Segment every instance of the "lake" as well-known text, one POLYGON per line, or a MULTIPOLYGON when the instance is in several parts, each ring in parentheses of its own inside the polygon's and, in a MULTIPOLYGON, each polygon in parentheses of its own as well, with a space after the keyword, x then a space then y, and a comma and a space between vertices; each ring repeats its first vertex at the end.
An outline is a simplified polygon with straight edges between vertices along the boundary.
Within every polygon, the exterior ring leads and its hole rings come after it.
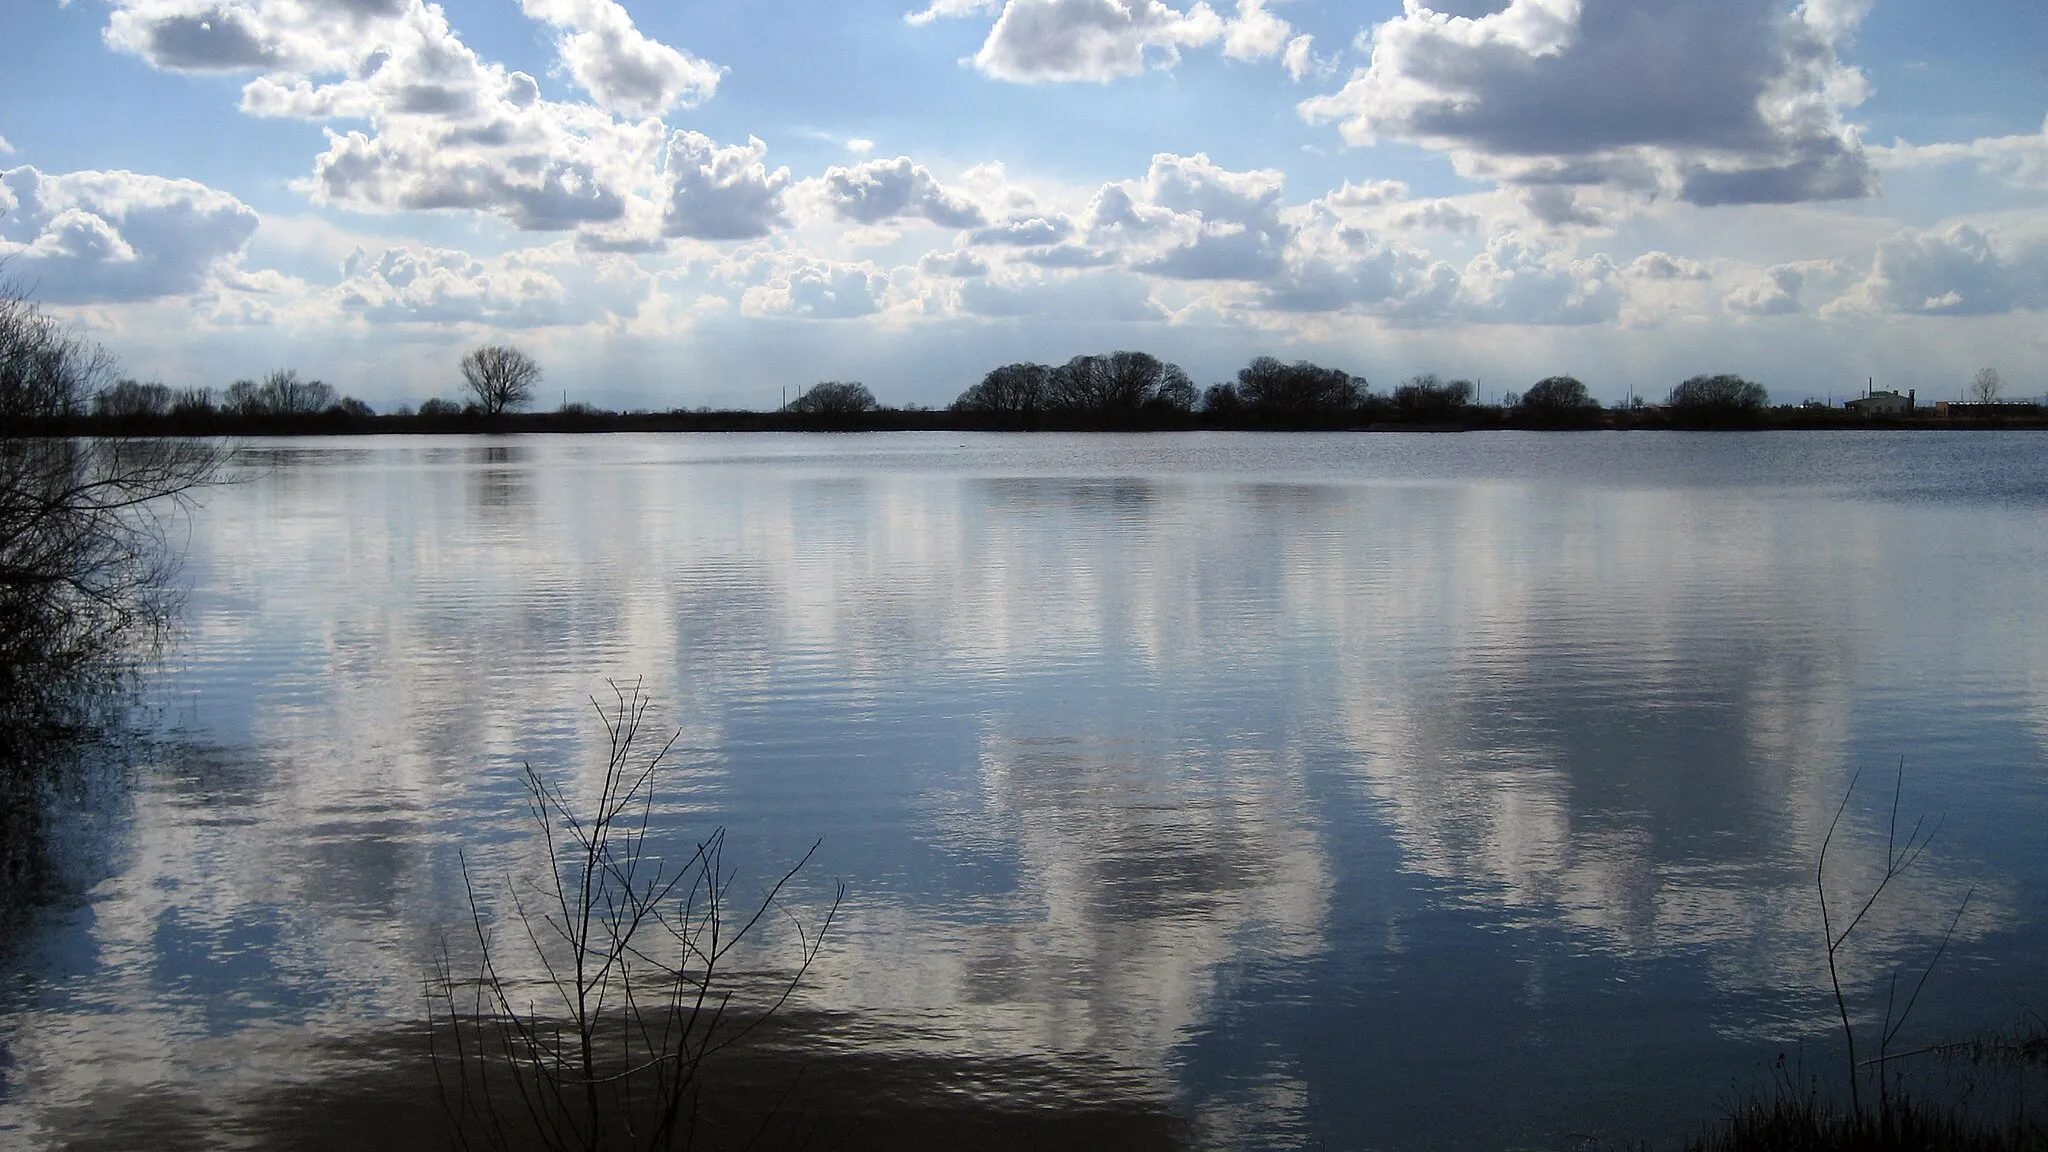
MULTIPOLYGON (((823 1101, 857 1071, 869 1122, 939 1105, 996 1117, 1064 1112, 1166 1142, 1218 1147, 1541 1148, 1684 1140, 1787 1057, 1807 1074, 1840 1079, 1840 1047, 1813 876, 1838 807, 1826 874, 1834 902, 1857 903, 1882 871, 1895 781, 1902 818, 1939 826, 1921 864, 1889 890, 1843 956, 1851 1007, 1876 1017, 1892 972, 1915 981, 1967 893, 1969 902, 1898 1047, 2012 1024, 2048 994, 2048 433, 687 435, 252 440, 238 445, 236 477, 174 526, 190 594, 123 737, 59 800, 56 879, 0 947, 0 1143, 201 1146, 275 1138, 279 1103, 316 1085, 336 1098, 401 1062, 438 955, 474 945, 464 867, 490 892, 541 861, 520 766, 580 798, 604 765, 610 685, 639 685, 670 751, 649 836, 680 849, 722 826, 738 892, 756 892, 818 844, 786 896, 811 925, 847 887, 820 956, 788 1009, 823 1101)), ((757 950, 770 969, 792 944, 778 925, 757 950)))

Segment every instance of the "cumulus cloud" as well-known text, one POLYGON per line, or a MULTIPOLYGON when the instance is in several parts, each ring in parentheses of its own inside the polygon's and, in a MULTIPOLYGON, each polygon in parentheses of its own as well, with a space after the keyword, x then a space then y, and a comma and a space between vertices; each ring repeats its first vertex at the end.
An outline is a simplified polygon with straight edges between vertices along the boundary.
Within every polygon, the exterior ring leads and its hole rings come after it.
POLYGON ((747 315, 834 319, 858 318, 881 312, 892 281, 891 274, 868 262, 842 262, 791 252, 752 252, 730 261, 718 271, 718 279, 740 290, 741 311, 747 315))
POLYGON ((1493 237, 1486 250, 1469 263, 1462 276, 1460 305, 1462 315, 1477 322, 1517 324, 1582 325, 1615 319, 1626 294, 1617 283, 1619 269, 1603 254, 1584 259, 1530 243, 1511 234, 1493 237))
POLYGON ((1215 164, 1205 153, 1187 157, 1162 152, 1153 157, 1145 179, 1107 184, 1092 198, 1087 215, 1089 239, 1097 248, 1121 250, 1134 268, 1162 277, 1195 280, 1262 280, 1278 272, 1290 231, 1278 217, 1285 176, 1276 170, 1230 171, 1215 164))
POLYGON ((720 147, 699 132, 676 132, 671 139, 666 163, 670 189, 664 208, 663 232, 667 235, 710 240, 748 239, 764 236, 783 222, 783 192, 791 180, 786 166, 769 173, 764 161, 767 145, 752 137, 745 146, 720 147))
POLYGON ((258 214, 233 196, 198 183, 118 171, 84 171, 52 176, 26 166, 0 172, 0 259, 8 262, 10 271, 34 283, 39 298, 56 303, 139 301, 195 291, 239 257, 258 227, 258 214))
POLYGON ((252 115, 320 121, 368 121, 368 128, 328 129, 327 146, 299 186, 317 202, 371 212, 454 210, 493 214, 526 231, 577 231, 584 248, 600 251, 647 250, 674 236, 717 238, 758 235, 781 221, 779 195, 788 177, 766 171, 758 140, 724 150, 695 134, 675 134, 655 117, 712 95, 723 70, 643 36, 615 0, 521 0, 527 14, 556 28, 562 68, 591 94, 593 103, 544 100, 534 77, 482 60, 454 33, 441 7, 412 0, 116 0, 106 38, 162 68, 256 71, 243 90, 241 108, 252 115))
POLYGON ((1854 130, 1843 124, 1841 112, 1865 98, 1862 75, 1840 61, 1839 50, 1868 5, 1844 0, 1807 3, 1788 15, 1781 0, 1511 0, 1468 17, 1447 15, 1410 0, 1405 12, 1372 30, 1370 65, 1355 72, 1340 92, 1307 100, 1299 108, 1310 121, 1337 121, 1346 139, 1361 146, 1381 137, 1406 140, 1446 153, 1467 177, 1532 185, 1609 185, 1668 193, 1698 204, 1775 203, 1869 196, 1877 180, 1854 130))
POLYGON ((564 30, 556 47, 568 72, 607 110, 634 117, 658 116, 677 106, 694 106, 713 95, 725 70, 706 61, 646 37, 637 28, 628 13, 614 0, 519 0, 525 13, 564 30))
POLYGON ((1252 302, 1256 308, 1281 313, 1352 313, 1412 321, 1446 315, 1459 290, 1458 270, 1417 247, 1392 238, 1370 224, 1375 214, 1406 198, 1407 186, 1391 181, 1360 185, 1348 184, 1306 205, 1291 222, 1281 270, 1261 285, 1252 302))
POLYGON ((1827 309, 1833 312, 1871 310, 1933 315, 1985 315, 2048 308, 2048 243, 2038 238, 2007 244, 1989 232, 1959 224, 1940 230, 1903 233, 1879 243, 1869 276, 1827 309))
POLYGON ((220 4, 190 4, 164 0, 148 0, 117 9, 111 16, 105 39, 109 44, 144 57, 160 69, 197 72, 234 71, 273 67, 280 62, 282 51, 274 39, 264 36, 248 9, 220 4))
POLYGON ((1761 276, 1726 296, 1722 304, 1729 312, 1749 316, 1772 316, 1793 314, 1802 311, 1801 294, 1813 279, 1838 276, 1841 268, 1832 261, 1821 260, 1779 264, 1764 270, 1761 276))
POLYGON ((1336 59, 1327 60, 1316 57, 1313 51, 1313 37, 1304 33, 1288 40, 1282 55, 1282 65, 1293 81, 1300 82, 1310 75, 1323 73, 1335 69, 1336 59))
POLYGON ((464 252, 434 247, 387 249, 374 256, 360 247, 343 263, 341 284, 329 295, 343 311, 379 323, 465 323, 504 328, 586 323, 613 315, 631 315, 649 291, 651 280, 625 261, 592 262, 542 250, 521 252, 486 262, 464 252))
POLYGON ((1264 60, 1283 55, 1294 32, 1289 24, 1265 9, 1266 0, 1240 0, 1237 18, 1226 22, 1221 49, 1226 57, 1242 60, 1264 60))
POLYGON ((1054 245, 1064 240, 1074 232, 1074 223, 1065 216, 1056 214, 1013 217, 997 224, 974 231, 969 239, 976 245, 1030 247, 1054 245))
POLYGON ((1627 268, 1628 274, 1639 279, 1654 281, 1704 281, 1710 279, 1710 273, 1703 264, 1687 258, 1674 256, 1666 252, 1653 250, 1637 257, 1627 268))
POLYGON ((972 64, 987 75, 1012 82, 1107 82, 1143 73, 1149 65, 1172 67, 1183 49, 1219 44, 1226 57, 1243 60, 1261 60, 1285 56, 1290 72, 1313 65, 1306 37, 1295 37, 1291 26, 1266 8, 1267 0, 1238 0, 1234 16, 1223 17, 1202 0, 1183 10, 1155 0, 973 0, 934 0, 925 8, 905 17, 914 25, 997 10, 996 20, 972 64))
POLYGON ((868 225, 892 219, 920 218, 947 228, 974 228, 985 222, 983 211, 972 200, 944 188, 927 169, 902 156, 889 160, 875 160, 851 167, 830 167, 818 184, 818 193, 838 218, 868 225))
POLYGON ((1553 184, 1521 189, 1520 200, 1531 217, 1545 228, 1555 229, 1574 228, 1603 228, 1610 222, 1608 216, 1582 199, 1577 189, 1553 184))
POLYGON ((990 270, 990 265, 982 258, 971 251, 956 250, 949 252, 931 252, 921 258, 918 267, 920 273, 925 276, 946 279, 962 279, 986 276, 990 270))
POLYGON ((1402 208, 1392 216, 1393 226, 1406 230, 1431 230, 1451 232, 1474 232, 1482 222, 1477 214, 1464 209, 1449 200, 1440 198, 1418 202, 1402 208))

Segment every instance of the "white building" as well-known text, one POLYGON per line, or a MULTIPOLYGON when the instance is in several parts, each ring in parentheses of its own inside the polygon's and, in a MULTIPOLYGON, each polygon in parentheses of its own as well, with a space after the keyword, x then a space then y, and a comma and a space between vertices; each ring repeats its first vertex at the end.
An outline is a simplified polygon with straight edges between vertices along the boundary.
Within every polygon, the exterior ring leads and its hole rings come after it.
POLYGON ((1916 391, 1910 391, 1904 395, 1891 391, 1874 391, 1863 397, 1848 401, 1845 406, 1849 411, 1863 415, 1907 415, 1913 413, 1916 407, 1916 391))

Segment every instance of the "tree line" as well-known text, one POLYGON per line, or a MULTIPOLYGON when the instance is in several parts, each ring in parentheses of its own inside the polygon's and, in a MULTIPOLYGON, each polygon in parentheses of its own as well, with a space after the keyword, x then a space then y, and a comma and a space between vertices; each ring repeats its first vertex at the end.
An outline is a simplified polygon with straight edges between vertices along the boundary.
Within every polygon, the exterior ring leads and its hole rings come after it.
MULTIPOLYGON (((1426 373, 1406 378, 1388 392, 1376 392, 1364 376, 1309 361, 1257 356, 1228 380, 1199 387, 1183 368, 1141 350, 1075 356, 1060 365, 1020 361, 993 368, 942 409, 961 427, 1366 427, 1385 424, 1475 427, 1736 426, 1761 422, 1771 403, 1765 386, 1733 374, 1700 375, 1678 382, 1658 404, 1631 394, 1617 405, 1604 408, 1576 376, 1554 375, 1485 403, 1474 381, 1426 373)), ((366 403, 288 368, 233 382, 220 392, 122 379, 89 394, 86 405, 61 413, 130 428, 161 426, 184 431, 363 430, 379 427, 465 428, 529 411, 543 373, 538 361, 514 346, 488 343, 468 351, 457 365, 463 386, 455 399, 437 397, 380 417, 366 403)), ((933 424, 937 413, 916 404, 892 408, 859 381, 827 380, 802 389, 773 413, 710 410, 620 413, 566 400, 555 412, 521 416, 520 427, 596 426, 607 421, 719 416, 718 427, 894 426, 886 416, 918 417, 904 427, 933 424)), ((1972 385, 1978 395, 1995 397, 2003 382, 1988 369, 1972 385)))

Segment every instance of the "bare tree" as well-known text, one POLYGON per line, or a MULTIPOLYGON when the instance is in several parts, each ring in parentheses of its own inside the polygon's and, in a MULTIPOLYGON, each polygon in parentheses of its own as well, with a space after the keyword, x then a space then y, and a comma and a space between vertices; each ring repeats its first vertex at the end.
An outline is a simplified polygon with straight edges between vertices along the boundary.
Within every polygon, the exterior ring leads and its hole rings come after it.
POLYGON ((479 406, 486 415, 493 416, 522 408, 529 404, 541 375, 541 367, 529 356, 511 345, 485 345, 472 350, 461 360, 460 369, 479 406))
POLYGON ((1994 368, 1987 367, 1979 370, 1974 376, 1969 389, 1970 398, 1976 403, 1988 405, 1997 403, 2004 389, 2004 381, 2001 374, 1994 368))
POLYGON ((493 937, 482 892, 463 857, 476 967, 459 974, 445 952, 427 989, 434 1071, 458 1144, 475 1130, 487 1145, 579 1150, 690 1148, 706 1064, 785 1006, 813 966, 846 891, 837 884, 829 907, 809 923, 796 915, 784 894, 818 846, 776 877, 754 901, 739 900, 723 852, 724 830, 715 830, 691 852, 663 854, 653 825, 657 781, 676 736, 648 738, 648 699, 637 683, 613 686, 614 702, 592 700, 609 736, 610 752, 592 802, 580 808, 529 765, 524 768, 529 807, 546 856, 540 875, 506 879, 510 944, 493 937), (736 952, 779 924, 795 935, 790 965, 779 979, 747 979, 736 952))
POLYGON ((88 397, 108 394, 113 360, 103 349, 67 333, 16 287, 0 285, 0 728, 63 721, 83 681, 118 674, 128 643, 138 631, 152 635, 163 619, 175 554, 167 545, 164 514, 218 474, 224 450, 214 442, 111 436, 76 439, 35 434, 42 426, 82 412, 88 397))
POLYGON ((118 419, 148 418, 167 415, 173 407, 174 395, 169 387, 160 383, 146 383, 124 378, 94 395, 92 404, 94 415, 118 419))
POLYGON ((988 372, 981 382, 962 393, 951 406, 954 411, 1028 414, 1042 410, 1047 404, 1048 382, 1052 369, 1044 364, 1021 362, 999 367, 988 372))
POLYGON ((1341 370, 1327 368, 1304 361, 1288 365, 1271 356, 1260 356, 1239 371, 1235 391, 1243 405, 1260 412, 1301 414, 1343 412, 1357 407, 1364 397, 1365 381, 1341 370))

